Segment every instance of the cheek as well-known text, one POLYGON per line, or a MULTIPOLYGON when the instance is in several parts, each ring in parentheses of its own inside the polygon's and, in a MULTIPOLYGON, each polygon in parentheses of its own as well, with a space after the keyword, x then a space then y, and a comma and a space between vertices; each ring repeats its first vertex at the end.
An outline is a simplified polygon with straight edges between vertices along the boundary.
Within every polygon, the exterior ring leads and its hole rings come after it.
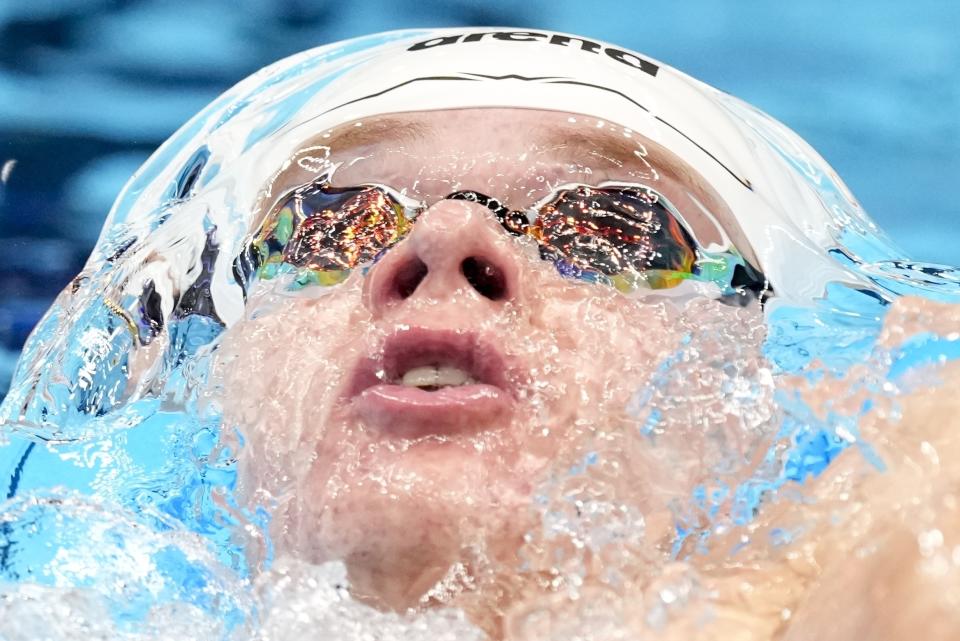
MULTIPOLYGON (((354 320, 361 311, 358 287, 335 292, 315 301, 289 299, 258 318, 247 318, 229 329, 222 340, 213 372, 215 396, 222 408, 224 427, 238 429, 245 442, 241 455, 245 462, 246 476, 258 486, 270 487, 278 479, 296 477, 295 471, 308 462, 311 451, 304 447, 305 441, 315 442, 324 436, 326 419, 335 403, 337 393, 349 370, 351 354, 357 350, 359 342, 354 328, 362 325, 354 320)), ((255 300, 247 309, 257 309, 255 300)))
POLYGON ((608 435, 636 431, 636 417, 629 412, 631 400, 646 386, 657 367, 678 344, 679 337, 672 309, 664 305, 641 304, 607 288, 562 278, 554 270, 552 275, 544 274, 536 283, 530 306, 530 330, 526 335, 518 333, 516 343, 524 346, 528 360, 536 365, 532 383, 533 395, 527 447, 547 458, 574 458, 598 438, 608 435))
POLYGON ((574 379, 594 387, 594 393, 598 393, 597 386, 610 388, 645 382, 659 361, 677 344, 678 336, 670 317, 670 310, 662 305, 645 305, 625 298, 614 292, 597 293, 598 286, 578 283, 568 283, 565 290, 546 298, 534 323, 550 334, 557 347, 555 362, 563 370, 574 373, 574 379))

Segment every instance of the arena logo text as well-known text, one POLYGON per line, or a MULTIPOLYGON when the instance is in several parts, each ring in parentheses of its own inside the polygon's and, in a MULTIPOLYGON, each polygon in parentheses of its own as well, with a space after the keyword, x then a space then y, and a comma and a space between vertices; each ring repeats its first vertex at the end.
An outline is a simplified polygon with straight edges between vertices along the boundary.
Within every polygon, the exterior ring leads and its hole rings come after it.
POLYGON ((499 31, 495 32, 479 32, 442 36, 416 43, 409 47, 407 51, 418 51, 458 43, 468 43, 477 42, 487 38, 511 42, 526 42, 537 41, 559 46, 569 46, 573 43, 579 42, 580 50, 599 55, 603 54, 620 63, 647 73, 651 76, 656 77, 659 67, 651 61, 644 59, 633 53, 611 47, 606 47, 598 43, 580 37, 527 31, 499 31))

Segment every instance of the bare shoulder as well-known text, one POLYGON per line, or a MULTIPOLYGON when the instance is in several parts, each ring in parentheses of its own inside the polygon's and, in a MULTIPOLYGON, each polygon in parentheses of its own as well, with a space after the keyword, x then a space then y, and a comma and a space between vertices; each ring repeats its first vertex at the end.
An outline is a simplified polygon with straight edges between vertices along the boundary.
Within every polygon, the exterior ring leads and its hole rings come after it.
POLYGON ((960 398, 960 359, 953 360, 954 342, 960 342, 960 306, 907 297, 896 302, 887 316, 879 343, 890 352, 890 377, 898 392, 887 406, 864 416, 859 437, 882 460, 882 470, 867 464, 855 447, 847 451, 815 488, 821 533, 815 539, 815 556, 820 572, 796 607, 783 641, 871 639, 877 641, 898 641, 917 638, 934 641, 960 639, 960 398))
MULTIPOLYGON (((764 540, 775 529, 800 533, 793 545, 731 561, 724 552, 731 547, 720 542, 717 553, 699 569, 712 594, 709 624, 693 627, 710 638, 791 641, 849 641, 862 638, 874 641, 954 641, 960 637, 960 306, 908 298, 896 301, 886 318, 878 346, 888 354, 880 369, 872 362, 838 380, 796 381, 797 389, 814 412, 823 415, 847 403, 851 412, 864 401, 855 391, 868 377, 887 383, 886 398, 863 415, 855 441, 820 477, 804 485, 804 501, 778 500, 760 514, 750 533, 754 540, 764 540)), ((692 629, 686 629, 686 638, 698 638, 692 629)))

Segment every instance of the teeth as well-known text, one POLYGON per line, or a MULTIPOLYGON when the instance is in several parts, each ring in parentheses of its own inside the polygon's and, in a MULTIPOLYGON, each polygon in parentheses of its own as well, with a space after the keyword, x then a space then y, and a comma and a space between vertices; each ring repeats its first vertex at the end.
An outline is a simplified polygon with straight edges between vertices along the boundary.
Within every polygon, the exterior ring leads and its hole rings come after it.
POLYGON ((468 373, 459 368, 447 366, 424 366, 414 368, 406 372, 402 379, 402 385, 413 387, 432 387, 455 386, 475 383, 468 373))

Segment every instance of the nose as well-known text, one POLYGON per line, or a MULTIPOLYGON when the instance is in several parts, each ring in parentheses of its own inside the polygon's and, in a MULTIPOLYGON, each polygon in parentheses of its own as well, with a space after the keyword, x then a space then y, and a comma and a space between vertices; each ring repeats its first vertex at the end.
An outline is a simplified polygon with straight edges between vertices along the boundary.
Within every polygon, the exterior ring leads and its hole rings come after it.
POLYGON ((374 314, 379 316, 389 309, 417 299, 498 306, 518 296, 520 261, 518 249, 490 211, 479 204, 457 200, 442 200, 419 215, 408 237, 389 251, 371 268, 364 287, 366 303, 374 314))

